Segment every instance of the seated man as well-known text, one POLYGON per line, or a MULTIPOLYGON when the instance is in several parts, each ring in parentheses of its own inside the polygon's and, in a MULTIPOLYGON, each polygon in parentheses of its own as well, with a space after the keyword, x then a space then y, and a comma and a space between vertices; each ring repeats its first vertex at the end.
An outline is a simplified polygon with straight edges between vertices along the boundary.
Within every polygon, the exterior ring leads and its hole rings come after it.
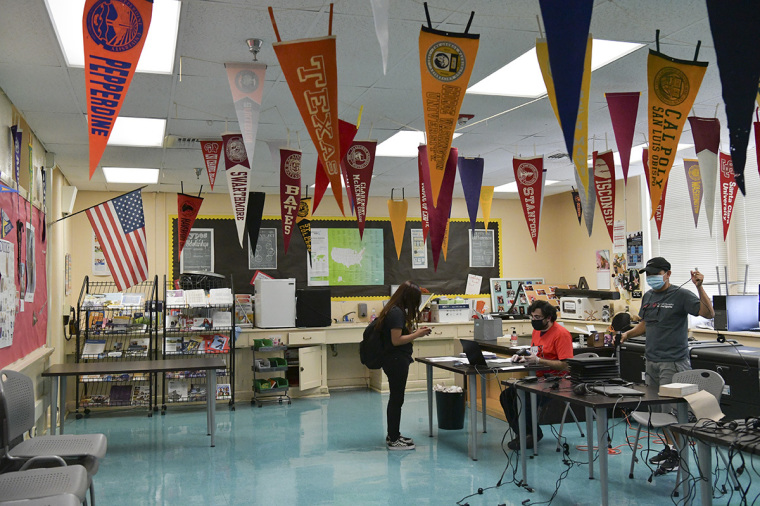
MULTIPOLYGON (((524 357, 516 356, 512 360, 517 363, 524 362, 529 365, 542 367, 537 373, 537 377, 545 374, 562 375, 569 369, 565 360, 573 357, 572 336, 563 326, 556 324, 557 314, 557 309, 545 300, 537 300, 530 305, 528 310, 533 328, 531 346, 538 347, 538 352, 524 357)), ((526 406, 519 406, 515 386, 509 385, 501 394, 500 400, 510 427, 517 437, 508 443, 508 447, 513 450, 519 449, 518 415, 523 408, 526 414, 526 447, 531 450, 532 446, 542 439, 542 432, 539 426, 537 437, 533 438, 530 397, 526 395, 526 406)), ((545 398, 539 398, 539 402, 545 398)))

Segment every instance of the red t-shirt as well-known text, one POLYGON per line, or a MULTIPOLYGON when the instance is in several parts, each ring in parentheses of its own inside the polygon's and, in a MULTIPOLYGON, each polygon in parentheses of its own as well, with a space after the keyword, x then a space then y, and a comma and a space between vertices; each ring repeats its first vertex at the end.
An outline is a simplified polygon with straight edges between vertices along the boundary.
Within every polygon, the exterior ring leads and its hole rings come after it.
MULTIPOLYGON (((540 331, 534 330, 532 334, 532 339, 531 346, 538 346, 538 357, 550 360, 565 360, 574 356, 572 344, 572 337, 568 330, 555 322, 550 329, 542 334, 540 331)), ((540 371, 536 374, 540 376, 544 373, 557 374, 566 374, 566 371, 546 370, 548 371, 540 371)))

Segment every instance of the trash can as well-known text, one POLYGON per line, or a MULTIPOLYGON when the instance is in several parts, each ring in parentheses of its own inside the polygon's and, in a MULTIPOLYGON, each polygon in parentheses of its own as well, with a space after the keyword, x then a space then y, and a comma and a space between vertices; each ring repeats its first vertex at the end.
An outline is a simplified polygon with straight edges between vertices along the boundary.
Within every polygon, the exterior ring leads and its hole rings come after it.
POLYGON ((437 412, 438 428, 446 430, 458 430, 464 428, 465 408, 465 396, 464 392, 452 392, 436 391, 435 396, 437 412))

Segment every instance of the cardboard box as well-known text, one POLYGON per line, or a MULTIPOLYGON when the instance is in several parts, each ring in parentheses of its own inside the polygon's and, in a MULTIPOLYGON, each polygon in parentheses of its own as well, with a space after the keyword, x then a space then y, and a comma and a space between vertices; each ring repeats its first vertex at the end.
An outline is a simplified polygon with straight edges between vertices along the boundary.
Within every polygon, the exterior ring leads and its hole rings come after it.
POLYGON ((587 340, 587 347, 604 347, 604 333, 594 333, 589 336, 587 340))

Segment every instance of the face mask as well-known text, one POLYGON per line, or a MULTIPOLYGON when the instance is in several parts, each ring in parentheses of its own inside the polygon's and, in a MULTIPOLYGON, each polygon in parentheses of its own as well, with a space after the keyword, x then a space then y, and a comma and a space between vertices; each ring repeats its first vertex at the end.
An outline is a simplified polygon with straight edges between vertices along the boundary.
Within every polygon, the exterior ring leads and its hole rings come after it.
POLYGON ((544 320, 531 320, 531 323, 534 330, 541 331, 545 330, 545 325, 544 320))
POLYGON ((662 275, 648 275, 646 278, 647 283, 653 290, 658 290, 664 286, 665 282, 662 275))

